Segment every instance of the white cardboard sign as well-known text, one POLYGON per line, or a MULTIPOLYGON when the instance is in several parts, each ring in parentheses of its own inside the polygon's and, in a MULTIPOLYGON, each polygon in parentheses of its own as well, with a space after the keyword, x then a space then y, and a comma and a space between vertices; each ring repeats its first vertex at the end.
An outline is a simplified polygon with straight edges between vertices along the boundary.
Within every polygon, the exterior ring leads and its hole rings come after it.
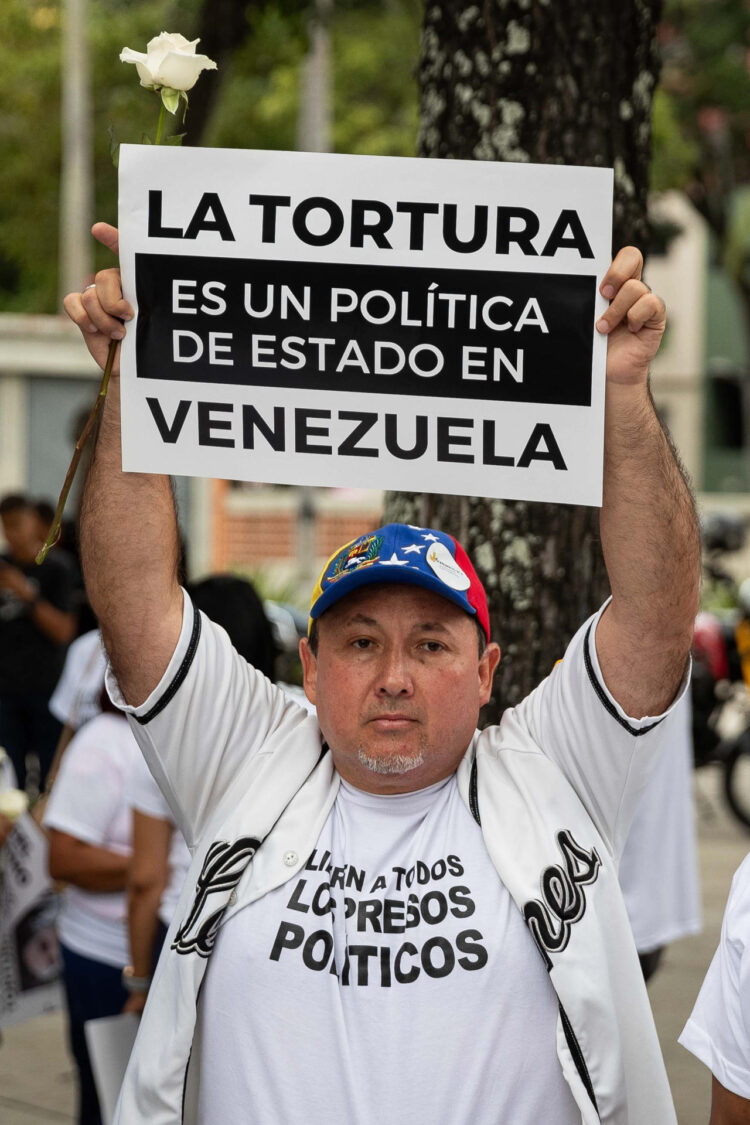
POLYGON ((123 145, 120 157, 120 251, 125 293, 138 315, 123 344, 123 469, 282 483, 395 489, 590 504, 601 504, 606 340, 595 333, 595 321, 607 305, 597 292, 611 256, 612 171, 607 169, 318 154, 123 145))

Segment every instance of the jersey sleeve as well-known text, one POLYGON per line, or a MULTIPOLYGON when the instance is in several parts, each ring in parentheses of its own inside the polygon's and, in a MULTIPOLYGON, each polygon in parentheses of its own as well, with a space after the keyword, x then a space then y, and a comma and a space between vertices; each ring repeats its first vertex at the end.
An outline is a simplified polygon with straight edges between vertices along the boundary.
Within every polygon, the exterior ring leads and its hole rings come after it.
POLYGON ((307 713, 236 652, 225 630, 195 608, 184 591, 183 622, 177 646, 162 679, 145 702, 135 708, 125 702, 110 666, 107 671, 107 688, 114 703, 128 715, 134 736, 181 832, 191 848, 199 839, 216 809, 235 784, 242 784, 241 775, 248 762, 283 724, 290 732, 296 723, 304 723, 307 713))
POLYGON ((750 1099, 750 857, 746 857, 734 877, 722 925, 720 942, 709 968, 692 1013, 678 1041, 704 1063, 725 1088, 743 1098, 750 1099))
POLYGON ((108 842, 109 828, 121 804, 123 778, 117 763, 117 742, 113 743, 112 716, 103 716, 85 725, 72 739, 63 757, 59 773, 54 782, 43 820, 44 827, 58 830, 92 845, 112 847, 108 842))
POLYGON ((675 707, 688 688, 689 668, 672 704, 663 714, 636 719, 627 714, 608 690, 600 669, 595 644, 596 628, 606 605, 584 623, 551 673, 514 711, 514 716, 541 750, 560 767, 615 855, 620 856, 641 794, 662 747, 673 734, 675 707))

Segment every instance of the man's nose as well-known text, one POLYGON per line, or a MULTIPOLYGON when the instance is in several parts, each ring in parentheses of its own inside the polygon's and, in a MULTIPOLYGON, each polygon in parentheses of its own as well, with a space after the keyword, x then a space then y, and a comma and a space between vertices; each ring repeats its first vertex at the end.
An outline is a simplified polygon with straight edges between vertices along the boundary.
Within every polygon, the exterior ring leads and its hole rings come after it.
POLYGON ((384 652, 377 683, 378 694, 394 696, 411 694, 413 690, 413 679, 408 655, 401 650, 394 647, 384 652))

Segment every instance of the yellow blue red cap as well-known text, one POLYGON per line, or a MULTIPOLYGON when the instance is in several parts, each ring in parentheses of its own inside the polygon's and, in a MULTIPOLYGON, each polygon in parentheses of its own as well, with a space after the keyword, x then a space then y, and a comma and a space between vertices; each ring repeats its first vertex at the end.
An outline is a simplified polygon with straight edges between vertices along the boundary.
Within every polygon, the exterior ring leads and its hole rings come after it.
POLYGON ((490 630, 486 593, 467 554, 455 538, 435 529, 392 523, 362 535, 339 548, 326 563, 313 591, 310 610, 310 622, 319 617, 337 601, 365 585, 379 583, 395 583, 419 586, 446 598, 477 619, 488 641, 490 630))

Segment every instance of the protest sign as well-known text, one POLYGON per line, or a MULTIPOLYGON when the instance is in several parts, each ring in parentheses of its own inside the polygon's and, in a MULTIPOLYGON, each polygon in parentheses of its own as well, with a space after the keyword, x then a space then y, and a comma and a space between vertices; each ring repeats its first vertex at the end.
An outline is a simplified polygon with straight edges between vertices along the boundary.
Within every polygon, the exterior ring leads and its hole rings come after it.
POLYGON ((604 169, 238 150, 182 149, 123 145, 120 160, 120 252, 125 294, 138 313, 123 345, 123 466, 126 470, 211 476, 268 482, 371 487, 599 504, 601 499, 606 340, 595 333, 595 319, 606 309, 597 287, 610 261, 612 172, 604 169))
POLYGON ((58 903, 48 872, 48 848, 46 836, 27 812, 16 823, 0 855, 0 1028, 23 1022, 32 1017, 60 1006, 62 997, 59 980, 62 967, 55 927, 58 903))

